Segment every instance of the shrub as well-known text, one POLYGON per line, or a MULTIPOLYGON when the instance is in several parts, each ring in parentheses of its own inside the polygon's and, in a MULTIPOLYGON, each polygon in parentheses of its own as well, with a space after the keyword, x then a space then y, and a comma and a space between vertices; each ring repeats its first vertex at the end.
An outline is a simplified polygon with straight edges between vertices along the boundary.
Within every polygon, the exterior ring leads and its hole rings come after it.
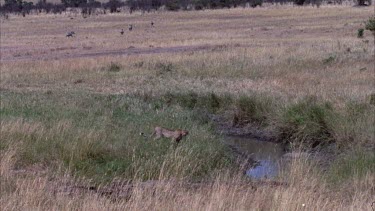
POLYGON ((357 37, 359 38, 363 38, 364 33, 364 29, 363 28, 359 28, 361 29, 358 29, 357 33, 357 37))

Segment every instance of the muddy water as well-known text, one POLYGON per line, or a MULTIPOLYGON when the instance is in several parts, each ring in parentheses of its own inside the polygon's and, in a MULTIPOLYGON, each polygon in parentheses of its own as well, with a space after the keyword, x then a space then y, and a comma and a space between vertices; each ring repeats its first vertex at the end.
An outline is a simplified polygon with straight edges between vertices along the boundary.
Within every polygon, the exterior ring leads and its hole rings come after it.
POLYGON ((254 139, 238 137, 229 137, 227 140, 229 144, 236 146, 240 151, 247 154, 253 159, 259 163, 245 172, 250 177, 258 179, 267 178, 271 178, 276 177, 280 169, 280 160, 284 152, 282 145, 276 143, 261 141, 254 139))

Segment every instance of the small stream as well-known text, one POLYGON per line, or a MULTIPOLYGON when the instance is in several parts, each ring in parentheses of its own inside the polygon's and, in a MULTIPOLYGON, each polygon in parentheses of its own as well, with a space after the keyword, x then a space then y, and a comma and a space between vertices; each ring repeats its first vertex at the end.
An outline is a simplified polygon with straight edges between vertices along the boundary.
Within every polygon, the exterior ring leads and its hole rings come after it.
POLYGON ((248 176, 257 179, 267 178, 271 178, 276 177, 280 169, 280 160, 284 153, 285 153, 281 144, 270 142, 264 141, 260 141, 256 139, 247 138, 239 137, 228 137, 227 142, 235 146, 242 152, 247 154, 253 159, 259 163, 257 165, 247 170, 246 173, 248 176))

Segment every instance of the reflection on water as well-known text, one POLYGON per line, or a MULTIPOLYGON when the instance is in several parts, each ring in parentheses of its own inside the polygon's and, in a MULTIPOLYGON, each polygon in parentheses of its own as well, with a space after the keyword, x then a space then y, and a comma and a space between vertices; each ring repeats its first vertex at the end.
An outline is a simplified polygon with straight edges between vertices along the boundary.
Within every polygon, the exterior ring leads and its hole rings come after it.
POLYGON ((246 174, 251 177, 258 179, 265 178, 270 178, 274 177, 278 174, 280 166, 279 161, 281 157, 284 153, 282 146, 280 144, 253 139, 237 137, 230 137, 228 141, 231 144, 237 146, 240 150, 249 155, 255 160, 259 162, 259 164, 252 168, 246 171, 246 174))

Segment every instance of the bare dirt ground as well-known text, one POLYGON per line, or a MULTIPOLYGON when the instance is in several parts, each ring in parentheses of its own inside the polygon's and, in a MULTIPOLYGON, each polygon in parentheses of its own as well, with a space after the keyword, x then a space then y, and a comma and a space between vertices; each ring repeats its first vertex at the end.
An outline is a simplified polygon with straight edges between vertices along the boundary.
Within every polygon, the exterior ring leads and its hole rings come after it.
POLYGON ((44 51, 40 53, 34 53, 17 54, 12 57, 7 57, 1 58, 1 62, 31 61, 44 60, 42 61, 76 58, 87 58, 105 56, 125 56, 136 55, 151 54, 174 53, 178 53, 185 52, 206 50, 215 48, 217 46, 201 45, 197 46, 185 46, 163 47, 159 47, 155 48, 151 46, 148 48, 140 48, 130 47, 126 49, 111 50, 99 51, 91 50, 83 48, 82 51, 74 48, 67 49, 63 48, 51 49, 49 50, 53 53, 48 53, 44 51), (70 52, 66 51, 70 50, 70 52))

